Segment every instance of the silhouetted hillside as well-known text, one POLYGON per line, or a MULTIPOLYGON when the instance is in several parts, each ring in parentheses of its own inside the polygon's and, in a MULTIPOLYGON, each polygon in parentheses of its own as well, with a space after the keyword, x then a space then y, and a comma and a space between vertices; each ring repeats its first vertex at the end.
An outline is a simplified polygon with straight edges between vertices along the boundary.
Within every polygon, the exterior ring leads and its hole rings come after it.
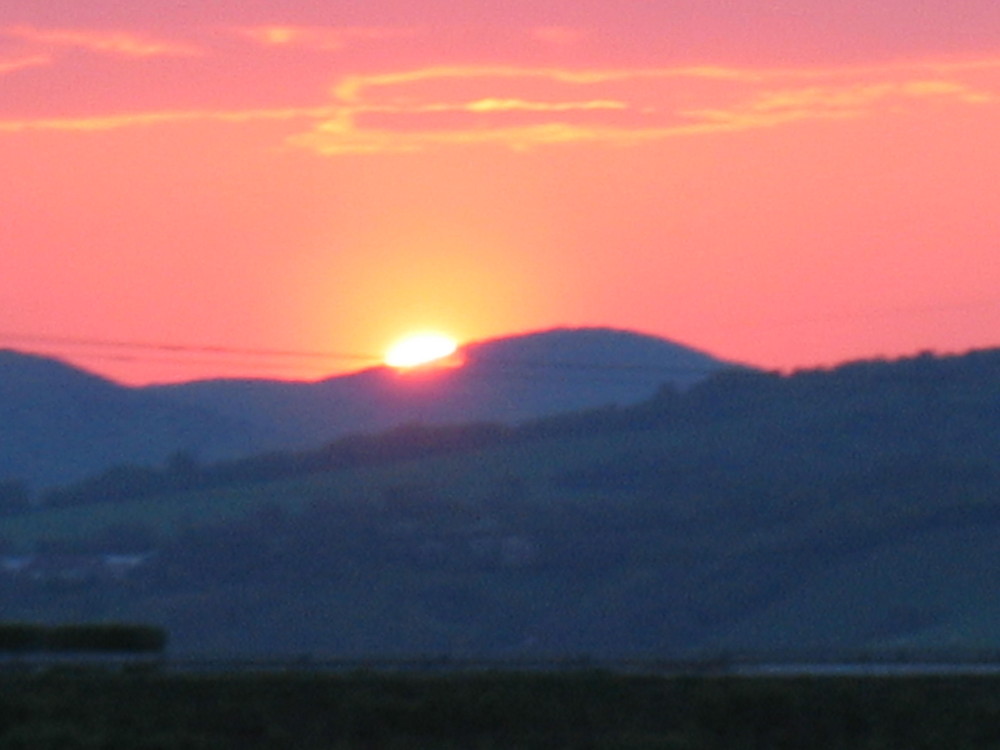
POLYGON ((550 331, 469 345, 465 352, 467 364, 461 368, 402 373, 383 367, 315 382, 260 380, 221 380, 142 388, 125 387, 54 360, 10 351, 0 352, 0 481, 18 480, 36 487, 67 483, 124 464, 161 466, 179 452, 205 463, 267 451, 312 447, 346 434, 378 431, 408 423, 437 424, 488 420, 508 423, 571 410, 634 403, 650 396, 662 383, 690 384, 725 365, 721 361, 661 339, 606 328, 550 331))
POLYGON ((311 383, 250 380, 217 380, 159 387, 151 390, 176 401, 196 405, 255 426, 258 432, 270 436, 257 445, 260 450, 314 446, 345 434, 379 431, 406 423, 439 424, 494 421, 508 424, 554 414, 611 405, 633 404, 649 397, 665 382, 685 388, 728 364, 692 349, 655 337, 604 328, 559 329, 480 342, 462 348, 463 366, 403 372, 381 367, 311 383))
POLYGON ((125 464, 162 464, 173 452, 184 450, 219 457, 240 454, 253 448, 252 427, 193 405, 178 404, 145 390, 125 387, 52 359, 5 350, 0 352, 0 480, 19 480, 35 485, 52 485, 72 481, 105 468, 125 464))
POLYGON ((751 651, 883 655, 947 651, 1000 653, 1000 609, 995 594, 1000 562, 1000 349, 950 357, 921 356, 894 362, 872 361, 787 376, 730 368, 683 390, 668 385, 640 404, 556 415, 518 425, 408 426, 380 434, 340 438, 321 448, 198 466, 181 462, 158 473, 106 475, 101 493, 86 485, 52 499, 53 505, 0 520, 9 555, 0 569, 0 607, 18 621, 97 620, 109 616, 165 626, 178 650, 220 653, 374 655, 671 657, 751 651))

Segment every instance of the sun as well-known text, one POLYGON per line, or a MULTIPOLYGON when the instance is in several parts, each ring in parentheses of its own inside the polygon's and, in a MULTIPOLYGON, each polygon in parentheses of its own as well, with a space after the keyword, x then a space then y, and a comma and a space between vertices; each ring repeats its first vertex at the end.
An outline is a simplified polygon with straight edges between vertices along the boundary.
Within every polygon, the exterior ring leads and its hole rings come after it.
POLYGON ((450 362, 452 357, 458 349, 458 343, 453 337, 437 332, 421 332, 408 335, 393 344, 386 353, 384 360, 386 365, 399 369, 408 369, 426 365, 450 362))

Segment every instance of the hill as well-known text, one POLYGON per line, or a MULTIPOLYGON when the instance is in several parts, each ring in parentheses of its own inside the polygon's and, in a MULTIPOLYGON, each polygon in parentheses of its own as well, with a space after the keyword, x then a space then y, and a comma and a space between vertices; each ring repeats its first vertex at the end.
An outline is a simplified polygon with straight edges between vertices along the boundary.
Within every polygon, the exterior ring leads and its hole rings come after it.
POLYGON ((578 328, 543 331, 473 343, 461 348, 462 367, 399 372, 385 366, 311 383, 251 380, 216 380, 158 387, 149 390, 177 402, 198 406, 255 426, 256 432, 268 435, 256 445, 261 450, 311 447, 346 434, 381 431, 402 424, 457 424, 492 420, 508 424, 555 414, 604 406, 633 404, 650 397, 666 382, 685 388, 729 364, 701 352, 657 337, 606 328, 578 328))
POLYGON ((125 387, 53 359, 0 349, 0 481, 20 481, 36 486, 66 483, 111 466, 123 464, 160 464, 176 451, 184 450, 217 456, 234 455, 253 449, 252 427, 200 407, 175 403, 145 390, 125 387))
POLYGON ((86 496, 4 519, 0 529, 8 548, 0 602, 8 617, 24 620, 115 619, 152 622, 170 629, 175 649, 183 652, 368 656, 394 655, 664 657, 753 651, 883 655, 943 649, 1000 651, 995 587, 1000 568, 1000 349, 957 356, 866 362, 785 376, 736 369, 718 373, 683 391, 667 386, 642 404, 555 416, 522 424, 400 428, 382 435, 340 439, 318 450, 161 472, 162 494, 86 496), (107 556, 133 556, 131 569, 108 567, 107 556))
POLYGON ((78 480, 118 465, 162 465, 179 453, 206 462, 273 450, 311 447, 349 433, 372 432, 411 422, 430 424, 484 420, 512 422, 570 410, 634 403, 652 395, 662 382, 689 384, 726 365, 719 360, 659 338, 606 329, 563 329, 476 343, 465 348, 466 366, 455 369, 402 374, 383 367, 315 382, 263 380, 220 380, 135 388, 119 385, 55 360, 9 351, 0 351, 0 480, 18 480, 34 487, 48 487, 78 480))

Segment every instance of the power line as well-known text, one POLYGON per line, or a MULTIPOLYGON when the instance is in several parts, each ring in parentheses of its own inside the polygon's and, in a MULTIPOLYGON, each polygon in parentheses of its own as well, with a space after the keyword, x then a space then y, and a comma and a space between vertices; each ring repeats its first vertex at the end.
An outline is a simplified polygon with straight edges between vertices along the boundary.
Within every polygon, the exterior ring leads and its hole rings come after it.
POLYGON ((89 347, 157 351, 176 353, 215 354, 247 356, 309 358, 331 360, 381 361, 382 357, 375 355, 324 351, 288 350, 210 345, 197 345, 179 344, 62 336, 51 336, 0 332, 0 340, 31 344, 78 347, 89 347))
POLYGON ((576 371, 599 370, 612 372, 657 373, 671 372, 682 373, 699 373, 716 371, 720 366, 698 365, 665 365, 625 363, 607 363, 576 361, 507 359, 488 357, 474 358, 473 363, 496 364, 506 366, 524 367, 530 369, 546 369, 568 371, 576 371))
MULTIPOLYGON (((299 371, 321 367, 321 362, 344 361, 381 365, 385 359, 379 355, 315 350, 295 350, 205 345, 0 332, 0 341, 32 346, 35 351, 42 349, 48 356, 61 356, 64 349, 94 349, 111 351, 71 352, 66 355, 78 360, 97 360, 134 363, 149 362, 188 366, 214 365, 253 371, 299 371), (259 358, 254 361, 232 361, 231 356, 259 358), (295 359, 312 361, 295 363, 290 361, 295 359)), ((574 373, 585 374, 598 372, 613 377, 624 375, 703 375, 719 370, 719 365, 664 365, 598 361, 507 358, 488 356, 470 356, 469 365, 492 365, 505 369, 498 374, 529 379, 548 373, 565 377, 574 373)))
MULTIPOLYGON (((59 359, 65 357, 76 362, 110 362, 128 365, 133 364, 138 365, 148 363, 185 367, 217 367, 249 373, 275 373, 279 371, 300 374, 316 371, 322 365, 315 363, 300 363, 275 361, 219 359, 193 357, 173 357, 164 355, 103 352, 84 352, 68 354, 55 349, 40 348, 31 350, 34 354, 59 359)), ((213 378, 218 376, 207 376, 213 378)))

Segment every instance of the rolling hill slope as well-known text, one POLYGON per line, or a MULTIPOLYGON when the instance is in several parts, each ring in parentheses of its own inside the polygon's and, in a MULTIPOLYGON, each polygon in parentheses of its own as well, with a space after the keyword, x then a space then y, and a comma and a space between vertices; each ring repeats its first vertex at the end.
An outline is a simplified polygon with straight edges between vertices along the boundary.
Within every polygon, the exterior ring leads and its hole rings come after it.
POLYGON ((252 449, 255 441, 252 426, 193 405, 178 404, 145 390, 125 387, 52 359, 0 349, 0 480, 19 480, 34 486, 66 483, 116 464, 161 464, 175 451, 183 450, 215 456, 236 455, 252 449))
POLYGON ((741 370, 721 372, 683 391, 668 388, 636 406, 560 415, 510 428, 407 428, 281 458, 281 471, 262 481, 278 456, 196 470, 200 489, 37 510, 0 520, 9 553, 54 565, 70 553, 92 562, 104 553, 144 553, 143 563, 123 577, 42 566, 37 577, 10 571, 0 587, 0 607, 18 619, 119 618, 165 625, 178 652, 362 656, 530 656, 665 657, 748 651, 892 655, 906 649, 1000 650, 994 590, 1000 571, 995 538, 1000 530, 1000 349, 954 357, 920 357, 894 362, 867 362, 785 376, 741 370))
POLYGON ((598 328, 558 329, 474 343, 461 348, 463 366, 402 373, 382 367, 310 383, 244 380, 206 381, 148 389, 171 400, 211 410, 252 425, 270 437, 257 445, 261 450, 292 447, 305 448, 351 433, 381 431, 403 423, 454 424, 484 421, 511 423, 559 413, 604 406, 633 404, 652 396, 665 382, 684 388, 729 365, 704 353, 659 338, 626 331, 598 328))
POLYGON ((54 360, 8 351, 0 352, 0 480, 20 480, 34 487, 64 484, 123 464, 161 466, 172 456, 183 453, 206 462, 273 450, 312 447, 346 434, 378 431, 406 423, 440 424, 485 420, 509 423, 570 410, 635 403, 652 395, 662 383, 688 385, 727 365, 717 359, 659 338, 606 329, 564 329, 477 343, 467 347, 465 367, 401 374, 383 367, 315 382, 263 380, 222 380, 137 388, 122 386, 54 360))

